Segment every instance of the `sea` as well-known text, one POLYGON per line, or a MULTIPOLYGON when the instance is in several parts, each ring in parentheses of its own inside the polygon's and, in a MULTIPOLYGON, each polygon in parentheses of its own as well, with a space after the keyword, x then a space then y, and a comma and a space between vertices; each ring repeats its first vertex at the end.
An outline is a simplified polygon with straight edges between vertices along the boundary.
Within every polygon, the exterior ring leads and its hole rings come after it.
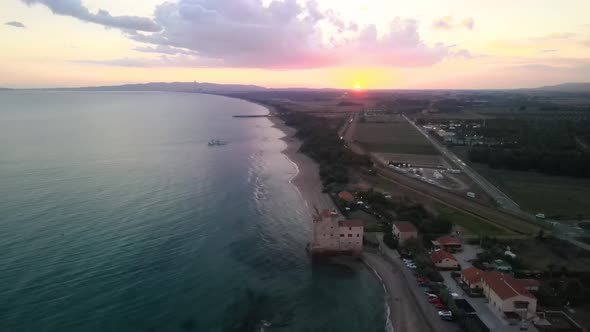
POLYGON ((285 149, 284 134, 266 118, 235 119, 232 115, 268 114, 265 108, 245 101, 219 96, 190 93, 122 92, 0 91, 0 332, 136 331, 156 332, 189 331, 385 331, 386 311, 383 287, 374 274, 359 262, 312 262, 305 251, 311 232, 311 211, 291 181, 298 169, 281 151, 285 149), (211 138, 228 142, 223 146, 207 146, 211 138))

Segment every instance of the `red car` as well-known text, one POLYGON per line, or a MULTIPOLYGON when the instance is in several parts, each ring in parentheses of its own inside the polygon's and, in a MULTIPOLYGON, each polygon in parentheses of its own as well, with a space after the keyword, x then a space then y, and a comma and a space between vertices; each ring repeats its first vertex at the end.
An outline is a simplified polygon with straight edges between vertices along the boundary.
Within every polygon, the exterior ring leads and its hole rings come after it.
POLYGON ((430 298, 429 297, 428 302, 433 304, 440 303, 441 303, 441 302, 440 298, 436 297, 437 298, 430 298))
POLYGON ((428 280, 424 278, 421 277, 417 277, 416 279, 417 283, 422 284, 422 283, 426 283, 428 280))

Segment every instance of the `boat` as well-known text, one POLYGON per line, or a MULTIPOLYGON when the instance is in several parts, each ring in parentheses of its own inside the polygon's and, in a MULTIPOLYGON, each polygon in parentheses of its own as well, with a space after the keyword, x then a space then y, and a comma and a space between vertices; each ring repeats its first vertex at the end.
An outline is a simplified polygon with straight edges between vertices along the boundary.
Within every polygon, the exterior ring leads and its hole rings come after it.
POLYGON ((220 146, 227 145, 227 142, 224 142, 220 140, 216 139, 213 139, 208 142, 208 146, 220 146))

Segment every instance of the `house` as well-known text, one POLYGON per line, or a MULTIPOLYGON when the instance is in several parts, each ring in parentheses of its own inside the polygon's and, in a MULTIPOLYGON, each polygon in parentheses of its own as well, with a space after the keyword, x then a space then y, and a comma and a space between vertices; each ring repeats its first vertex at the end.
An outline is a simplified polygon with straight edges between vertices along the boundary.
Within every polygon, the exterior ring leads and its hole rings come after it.
POLYGON ((392 232, 394 236, 398 239, 399 244, 403 245, 407 241, 410 239, 417 238, 417 230, 415 226, 409 222, 402 221, 398 222, 394 222, 392 226, 392 232))
POLYGON ((352 193, 345 191, 343 191, 338 194, 339 199, 341 199, 341 200, 349 203, 354 202, 355 199, 352 193))
POLYGON ((432 241, 432 243, 435 249, 441 249, 450 252, 462 251, 462 246, 461 242, 457 238, 450 236, 443 236, 441 237, 440 237, 434 241, 432 241))
POLYGON ((482 289, 482 279, 485 272, 475 267, 470 267, 461 271, 461 279, 465 284, 469 290, 470 293, 481 293, 482 289))
POLYGON ((490 306, 495 310, 504 314, 504 316, 509 317, 516 315, 528 319, 535 315, 537 304, 537 299, 527 290, 523 284, 508 274, 494 271, 492 272, 485 272, 482 279, 482 286, 484 294, 488 301, 490 306))
POLYGON ((439 269, 449 270, 452 269, 456 269, 460 266, 457 260, 453 255, 448 252, 440 250, 441 251, 435 251, 431 253, 431 260, 435 267, 439 269))
POLYGON ((363 248, 363 241, 364 229, 363 222, 359 220, 341 220, 339 215, 336 211, 322 210, 318 215, 314 217, 313 224, 313 237, 309 247, 312 254, 328 255, 347 254, 352 254, 357 255, 361 253, 363 248))

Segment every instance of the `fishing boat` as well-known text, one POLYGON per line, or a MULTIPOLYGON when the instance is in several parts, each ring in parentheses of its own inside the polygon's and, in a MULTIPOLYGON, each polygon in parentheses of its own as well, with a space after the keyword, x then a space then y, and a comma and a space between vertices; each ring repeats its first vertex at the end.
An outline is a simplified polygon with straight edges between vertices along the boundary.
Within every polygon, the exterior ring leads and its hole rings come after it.
POLYGON ((208 146, 220 146, 227 145, 227 142, 224 142, 218 139, 213 139, 208 142, 208 146))

